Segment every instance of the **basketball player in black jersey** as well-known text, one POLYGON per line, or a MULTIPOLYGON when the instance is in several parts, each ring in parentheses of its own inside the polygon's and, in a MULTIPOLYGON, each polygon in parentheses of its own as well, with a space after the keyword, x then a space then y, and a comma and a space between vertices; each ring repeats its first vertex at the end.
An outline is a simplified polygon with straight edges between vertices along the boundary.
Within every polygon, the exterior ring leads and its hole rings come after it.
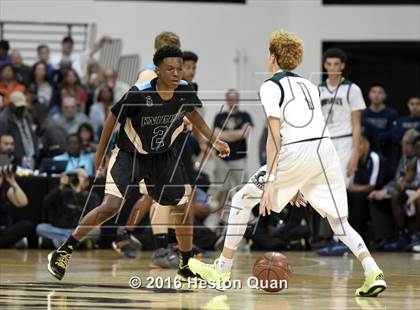
POLYGON ((190 187, 184 179, 184 175, 178 163, 178 155, 173 143, 183 129, 183 120, 184 116, 209 140, 222 157, 229 156, 230 151, 227 144, 213 136, 211 131, 195 108, 201 106, 201 102, 189 84, 182 82, 182 51, 175 47, 164 47, 156 52, 153 59, 158 77, 151 81, 133 86, 121 100, 112 107, 105 123, 95 157, 96 169, 102 169, 104 162, 104 153, 117 120, 120 124, 116 146, 113 151, 108 168, 104 199, 102 204, 87 214, 65 243, 56 250, 48 255, 48 270, 55 277, 61 280, 65 273, 73 250, 89 232, 117 214, 122 205, 128 187, 144 179, 148 194, 159 204, 173 207, 174 211, 174 219, 179 247, 179 266, 178 275, 182 278, 194 277, 188 267, 188 261, 192 254, 192 224, 188 209, 188 197, 191 191, 190 187))

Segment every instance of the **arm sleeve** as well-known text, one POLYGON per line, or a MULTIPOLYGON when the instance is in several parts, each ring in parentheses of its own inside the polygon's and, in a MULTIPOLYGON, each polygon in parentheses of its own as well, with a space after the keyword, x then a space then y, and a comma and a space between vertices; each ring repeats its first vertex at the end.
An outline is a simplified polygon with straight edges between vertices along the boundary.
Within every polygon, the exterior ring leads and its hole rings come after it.
POLYGON ((267 117, 271 116, 279 119, 281 115, 280 108, 281 91, 278 85, 271 81, 267 81, 261 86, 259 95, 267 117))
POLYGON ((359 86, 354 83, 350 85, 349 96, 349 102, 352 111, 362 110, 366 110, 366 105, 363 97, 362 92, 359 86))
POLYGON ((128 104, 133 101, 132 100, 134 96, 133 96, 138 90, 139 89, 135 86, 134 86, 129 89, 129 91, 124 94, 121 99, 117 102, 111 107, 111 111, 117 119, 120 124, 124 123, 128 113, 128 104))

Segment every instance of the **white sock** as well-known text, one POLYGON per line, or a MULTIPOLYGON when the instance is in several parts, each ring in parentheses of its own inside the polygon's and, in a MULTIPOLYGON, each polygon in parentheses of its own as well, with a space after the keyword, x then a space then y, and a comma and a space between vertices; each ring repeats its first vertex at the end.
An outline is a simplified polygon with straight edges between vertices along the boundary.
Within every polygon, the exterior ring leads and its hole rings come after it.
POLYGON ((233 259, 229 259, 225 257, 221 254, 217 262, 216 266, 216 270, 220 273, 230 272, 233 264, 233 259))
POLYGON ((372 257, 367 257, 363 259, 362 262, 361 261, 364 271, 365 277, 369 276, 370 273, 375 270, 379 268, 375 261, 372 257))

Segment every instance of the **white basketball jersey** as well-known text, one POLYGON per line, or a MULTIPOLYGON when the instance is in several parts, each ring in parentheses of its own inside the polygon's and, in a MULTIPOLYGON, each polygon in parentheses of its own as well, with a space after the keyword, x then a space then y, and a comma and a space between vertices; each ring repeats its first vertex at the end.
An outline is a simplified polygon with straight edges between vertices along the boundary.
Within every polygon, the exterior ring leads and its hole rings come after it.
POLYGON ((348 136, 352 135, 353 129, 351 112, 359 110, 364 110, 366 107, 360 88, 349 80, 344 79, 337 87, 332 87, 328 82, 328 80, 319 85, 320 96, 322 109, 331 137, 335 137, 348 136))
POLYGON ((328 137, 329 133, 326 127, 321 107, 318 88, 310 81, 301 77, 294 73, 285 71, 278 71, 272 78, 268 80, 261 86, 260 93, 261 100, 267 115, 267 117, 272 116, 281 119, 281 133, 283 145, 296 142, 323 137, 328 137))

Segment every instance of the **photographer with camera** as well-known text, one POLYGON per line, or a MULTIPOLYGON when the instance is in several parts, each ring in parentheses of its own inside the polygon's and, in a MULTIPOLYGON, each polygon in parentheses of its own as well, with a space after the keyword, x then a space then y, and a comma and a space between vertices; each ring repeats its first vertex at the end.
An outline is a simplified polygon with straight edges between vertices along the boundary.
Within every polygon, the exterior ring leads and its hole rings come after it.
POLYGON ((67 161, 67 165, 65 171, 67 173, 71 173, 75 172, 77 168, 83 168, 87 173, 91 177, 94 173, 94 162, 93 164, 94 154, 92 153, 82 153, 82 142, 80 137, 76 134, 72 134, 67 137, 66 141, 67 143, 67 152, 63 154, 53 157, 54 161, 67 161))
MULTIPOLYGON (((61 176, 59 186, 46 196, 43 201, 43 213, 42 218, 44 222, 36 226, 36 233, 40 236, 51 240, 56 248, 66 240, 77 225, 81 215, 88 212, 100 203, 100 199, 93 191, 89 197, 89 190, 90 183, 89 176, 83 168, 74 169, 74 173, 63 173, 61 176)), ((99 229, 90 234, 90 239, 96 239, 99 235, 99 229)))
POLYGON ((31 236, 33 231, 33 225, 30 221, 24 220, 20 221, 16 221, 13 217, 11 208, 13 207, 21 208, 27 206, 28 202, 28 198, 15 179, 16 165, 4 163, 2 160, 3 163, 0 162, 0 248, 18 247, 18 243, 19 245, 27 248, 27 237, 31 236))

